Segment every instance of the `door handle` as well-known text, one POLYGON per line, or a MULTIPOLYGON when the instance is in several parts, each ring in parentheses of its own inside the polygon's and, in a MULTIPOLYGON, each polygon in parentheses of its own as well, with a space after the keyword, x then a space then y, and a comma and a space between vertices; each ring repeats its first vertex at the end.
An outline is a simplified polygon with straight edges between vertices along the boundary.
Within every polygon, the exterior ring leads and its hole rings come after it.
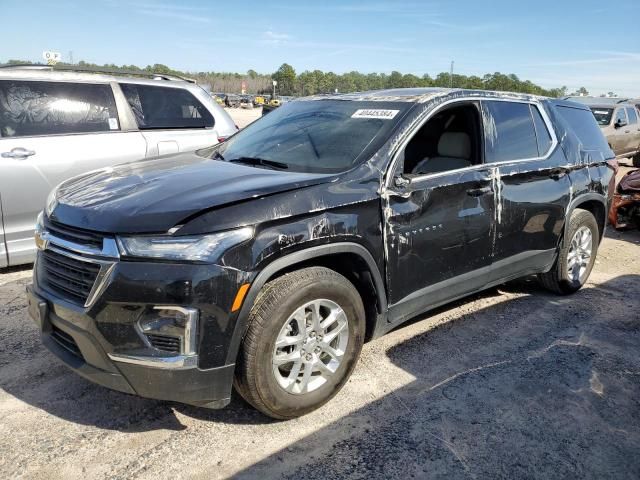
POLYGON ((2 158, 6 158, 23 159, 27 158, 27 157, 35 155, 36 151, 26 149, 22 147, 17 147, 8 152, 2 152, 1 154, 2 158))
POLYGON ((566 169, 562 168, 555 168, 550 171, 549 176, 550 178, 555 179, 559 179, 565 176, 567 173, 566 169))
POLYGON ((475 188, 469 189, 466 191, 468 195, 474 197, 478 197, 489 193, 493 190, 491 188, 487 186, 488 187, 475 188))

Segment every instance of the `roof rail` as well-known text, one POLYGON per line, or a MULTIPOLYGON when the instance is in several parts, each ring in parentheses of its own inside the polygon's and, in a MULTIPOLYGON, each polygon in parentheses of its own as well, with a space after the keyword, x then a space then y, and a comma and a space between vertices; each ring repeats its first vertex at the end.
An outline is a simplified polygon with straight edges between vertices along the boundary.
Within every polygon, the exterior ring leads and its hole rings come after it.
POLYGON ((38 70, 61 71, 84 73, 97 73, 115 75, 148 77, 170 81, 183 81, 195 84, 197 80, 177 75, 155 72, 113 69, 106 67, 87 67, 68 65, 57 65, 53 66, 40 64, 6 64, 0 66, 3 69, 19 69, 38 70))

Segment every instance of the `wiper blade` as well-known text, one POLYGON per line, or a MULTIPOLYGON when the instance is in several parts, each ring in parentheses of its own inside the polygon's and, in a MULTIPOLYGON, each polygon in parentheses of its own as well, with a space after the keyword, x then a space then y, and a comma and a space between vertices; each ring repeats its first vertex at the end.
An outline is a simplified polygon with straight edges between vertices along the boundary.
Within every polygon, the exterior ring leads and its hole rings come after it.
POLYGON ((288 164, 271 160, 254 157, 239 157, 237 158, 230 159, 227 161, 234 163, 240 163, 248 165, 259 166, 278 169, 288 169, 289 165, 288 164))

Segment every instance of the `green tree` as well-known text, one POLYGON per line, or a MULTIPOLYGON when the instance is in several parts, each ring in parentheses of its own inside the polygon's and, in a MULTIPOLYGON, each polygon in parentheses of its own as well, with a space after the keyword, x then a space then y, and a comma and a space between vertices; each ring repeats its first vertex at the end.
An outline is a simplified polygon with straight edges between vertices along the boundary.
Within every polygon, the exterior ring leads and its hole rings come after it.
POLYGON ((296 81, 296 74, 294 68, 290 65, 284 62, 280 67, 271 77, 278 82, 277 88, 277 92, 282 95, 294 95, 295 91, 296 81))

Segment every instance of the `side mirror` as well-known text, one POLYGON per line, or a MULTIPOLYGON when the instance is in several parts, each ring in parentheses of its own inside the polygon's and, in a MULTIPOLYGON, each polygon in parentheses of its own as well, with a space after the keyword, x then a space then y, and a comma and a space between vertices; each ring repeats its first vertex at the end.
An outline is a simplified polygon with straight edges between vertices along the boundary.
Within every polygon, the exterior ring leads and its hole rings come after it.
POLYGON ((625 120, 619 119, 618 119, 615 124, 615 128, 619 128, 623 127, 627 125, 627 123, 625 120))

